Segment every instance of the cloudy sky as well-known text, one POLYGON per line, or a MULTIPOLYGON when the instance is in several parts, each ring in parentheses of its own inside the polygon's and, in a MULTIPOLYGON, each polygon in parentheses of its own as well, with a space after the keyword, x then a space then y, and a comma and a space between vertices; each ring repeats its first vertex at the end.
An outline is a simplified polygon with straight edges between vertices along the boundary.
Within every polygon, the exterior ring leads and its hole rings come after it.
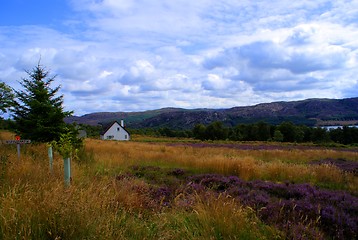
POLYGON ((252 105, 265 102, 299 100, 309 98, 345 98, 358 96, 358 0, 302 0, 298 1, 284 0, 87 0, 0 0, 0 80, 18 90, 20 79, 27 76, 24 70, 31 70, 41 58, 41 63, 53 75, 57 75, 53 86, 61 85, 66 110, 74 110, 76 116, 101 111, 137 111, 171 107, 194 108, 225 108, 252 105))

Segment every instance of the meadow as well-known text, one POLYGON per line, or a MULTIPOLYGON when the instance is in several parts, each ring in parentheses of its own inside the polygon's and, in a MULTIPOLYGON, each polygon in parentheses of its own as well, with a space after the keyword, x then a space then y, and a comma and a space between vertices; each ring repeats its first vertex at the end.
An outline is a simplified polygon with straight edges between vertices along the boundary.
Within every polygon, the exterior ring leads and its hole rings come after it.
MULTIPOLYGON (((63 178, 63 159, 55 152, 53 171, 50 172, 46 144, 22 145, 21 159, 17 160, 16 145, 0 144, 0 239, 353 239, 357 238, 358 206, 358 148, 319 148, 292 144, 282 148, 274 144, 251 143, 263 147, 242 148, 215 142, 203 143, 187 139, 163 139, 132 136, 133 141, 123 142, 85 139, 85 148, 72 158, 72 178, 70 187, 65 186, 63 178)), ((14 134, 1 131, 0 140, 13 139, 14 134)), ((238 146, 247 146, 247 143, 234 143, 238 146)))

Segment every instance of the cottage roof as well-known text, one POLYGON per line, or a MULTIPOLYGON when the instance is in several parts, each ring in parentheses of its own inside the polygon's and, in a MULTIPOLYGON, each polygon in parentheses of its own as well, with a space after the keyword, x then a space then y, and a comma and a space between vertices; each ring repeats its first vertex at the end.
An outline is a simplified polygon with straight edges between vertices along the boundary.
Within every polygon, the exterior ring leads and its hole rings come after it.
POLYGON ((112 122, 103 126, 105 127, 102 129, 105 129, 101 131, 100 135, 103 135, 116 123, 120 126, 130 135, 130 133, 129 133, 127 129, 126 131, 125 127, 122 127, 120 123, 118 121, 114 121, 112 122))

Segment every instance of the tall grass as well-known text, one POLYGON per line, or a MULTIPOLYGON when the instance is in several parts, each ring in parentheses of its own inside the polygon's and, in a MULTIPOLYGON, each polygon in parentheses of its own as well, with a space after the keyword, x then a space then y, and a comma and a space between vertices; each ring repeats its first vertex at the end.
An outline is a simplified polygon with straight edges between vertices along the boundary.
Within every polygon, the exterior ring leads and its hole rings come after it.
POLYGON ((193 212, 180 212, 171 217, 169 223, 180 229, 182 229, 184 224, 184 230, 177 231, 172 237, 176 239, 278 239, 282 237, 278 231, 261 223, 252 210, 252 209, 243 207, 228 196, 219 195, 218 197, 209 196, 205 199, 197 196, 197 201, 193 208, 193 212))
MULTIPOLYGON (((105 176, 98 176, 94 178, 88 178, 84 181, 75 181, 69 188, 65 187, 59 173, 60 165, 55 165, 56 174, 50 175, 41 168, 41 163, 36 164, 31 162, 20 168, 12 168, 10 173, 16 176, 16 180, 11 180, 9 185, 1 189, 0 204, 1 202, 0 213, 1 220, 0 227, 0 239, 7 239, 211 239, 209 238, 222 239, 227 236, 246 236, 246 239, 255 239, 260 235, 262 239, 279 234, 276 230, 263 224, 248 210, 235 203, 228 200, 219 201, 211 200, 209 204, 198 196, 198 202, 192 205, 193 209, 189 211, 181 209, 180 206, 169 209, 162 209, 154 204, 148 194, 149 186, 145 182, 138 180, 129 180, 119 184, 112 178, 105 176), (225 213, 225 224, 220 223, 219 217, 220 213, 225 213), (216 219, 209 219, 215 205, 216 219), (39 174, 29 179, 30 173, 35 171, 39 174), (235 215, 231 215, 234 210, 235 215)), ((85 174, 79 170, 78 174, 85 174)), ((76 170, 77 165, 73 164, 76 170)), ((23 160, 25 164, 28 160, 23 160)))
MULTIPOLYGON (((307 165, 307 161, 329 157, 341 157, 356 161, 357 153, 326 150, 291 151, 244 151, 220 148, 171 147, 161 143, 125 142, 86 140, 86 153, 81 153, 81 161, 76 160, 72 161, 72 181, 70 187, 65 187, 63 177, 63 160, 58 154, 54 154, 53 172, 50 173, 46 145, 32 145, 22 146, 21 160, 17 160, 16 147, 9 145, 0 145, 2 176, 0 183, 0 239, 276 239, 286 238, 283 233, 259 220, 255 212, 227 196, 207 193, 187 196, 185 192, 174 192, 174 198, 170 207, 153 197, 153 190, 162 186, 158 183, 153 184, 143 179, 128 176, 118 181, 118 176, 127 172, 131 165, 149 165, 164 168, 182 168, 193 174, 197 173, 214 172, 229 175, 236 175, 245 180, 260 179, 276 181, 310 182, 314 184, 335 184, 336 188, 347 189, 352 192, 357 191, 357 177, 343 172, 332 166, 307 165)), ((1 138, 8 138, 10 134, 1 132, 1 138)))
POLYGON ((331 165, 312 165, 306 164, 310 161, 328 158, 344 158, 353 161, 358 161, 358 152, 341 151, 328 149, 316 150, 291 150, 239 150, 224 148, 200 148, 185 146, 168 146, 163 143, 158 144, 135 142, 109 142, 104 145, 97 140, 89 140, 86 144, 88 148, 92 149, 99 165, 109 174, 113 174, 128 166, 137 164, 148 165, 157 165, 171 167, 183 167, 198 172, 214 172, 229 175, 235 175, 245 180, 260 179, 274 181, 288 181, 298 183, 306 182, 335 189, 344 189, 354 193, 358 193, 357 177, 352 174, 343 172, 336 167, 331 165))

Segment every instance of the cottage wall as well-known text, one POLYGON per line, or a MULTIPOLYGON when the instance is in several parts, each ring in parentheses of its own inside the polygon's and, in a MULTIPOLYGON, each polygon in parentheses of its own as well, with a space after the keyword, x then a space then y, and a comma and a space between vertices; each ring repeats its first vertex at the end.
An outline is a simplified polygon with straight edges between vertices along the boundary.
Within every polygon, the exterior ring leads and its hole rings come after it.
POLYGON ((104 140, 130 140, 130 136, 128 132, 121 126, 116 122, 100 137, 104 140))

